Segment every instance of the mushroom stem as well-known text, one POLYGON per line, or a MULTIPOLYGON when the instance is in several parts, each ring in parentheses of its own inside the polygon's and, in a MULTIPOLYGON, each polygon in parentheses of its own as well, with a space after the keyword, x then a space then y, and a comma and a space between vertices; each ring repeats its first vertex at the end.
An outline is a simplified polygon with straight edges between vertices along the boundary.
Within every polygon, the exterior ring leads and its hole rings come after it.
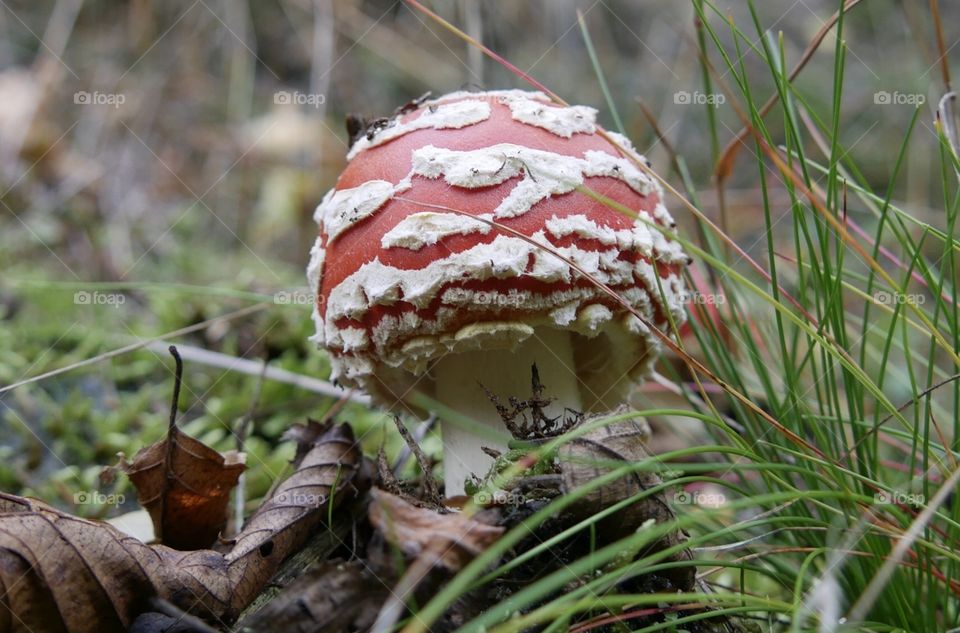
POLYGON ((545 413, 550 416, 562 415, 565 407, 576 410, 582 409, 579 386, 576 375, 570 332, 545 328, 537 330, 514 350, 482 350, 446 356, 434 365, 437 400, 499 435, 500 441, 481 431, 475 431, 449 421, 442 424, 445 491, 447 497, 464 494, 464 482, 471 473, 481 477, 487 473, 492 463, 492 458, 480 449, 484 446, 505 452, 510 436, 502 420, 479 384, 505 399, 511 396, 525 398, 529 396, 531 381, 531 365, 537 364, 546 397, 555 398, 545 413))

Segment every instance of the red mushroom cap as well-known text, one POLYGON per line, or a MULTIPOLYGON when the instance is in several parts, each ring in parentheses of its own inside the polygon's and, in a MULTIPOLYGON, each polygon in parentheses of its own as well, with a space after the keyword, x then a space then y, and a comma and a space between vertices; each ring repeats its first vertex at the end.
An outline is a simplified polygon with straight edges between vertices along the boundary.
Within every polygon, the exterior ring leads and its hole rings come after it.
POLYGON ((493 91, 477 93, 454 93, 424 103, 357 141, 348 155, 350 163, 315 212, 320 229, 307 272, 317 294, 315 340, 329 351, 334 381, 363 389, 376 398, 392 401, 414 384, 429 394, 431 380, 422 378, 432 361, 447 353, 493 347, 510 349, 542 326, 574 332, 574 352, 587 410, 621 402, 626 388, 650 368, 661 347, 645 325, 563 260, 525 240, 481 221, 494 221, 559 252, 611 288, 656 326, 665 327, 668 310, 676 322, 684 321, 685 288, 679 270, 689 259, 679 246, 650 224, 673 228, 659 185, 628 157, 640 158, 625 137, 609 132, 616 145, 599 135, 593 107, 553 105, 541 92, 493 91), (637 212, 637 221, 576 189, 581 185, 637 212), (606 394, 602 403, 588 394, 606 394))

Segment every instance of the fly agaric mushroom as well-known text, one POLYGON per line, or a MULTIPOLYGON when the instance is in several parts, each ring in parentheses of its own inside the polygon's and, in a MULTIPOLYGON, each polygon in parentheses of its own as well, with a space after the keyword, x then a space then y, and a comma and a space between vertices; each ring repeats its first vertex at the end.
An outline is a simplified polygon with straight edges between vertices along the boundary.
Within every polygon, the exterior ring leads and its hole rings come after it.
MULTIPOLYGON (((555 105, 541 92, 510 91, 460 92, 401 108, 392 120, 376 122, 351 146, 348 165, 316 211, 319 232, 308 269, 309 283, 317 292, 315 341, 329 351, 333 381, 362 389, 383 405, 404 407, 407 394, 416 389, 485 426, 501 431, 504 444, 509 437, 480 385, 509 396, 529 391, 531 365, 537 363, 543 383, 555 399, 552 410, 606 411, 622 404, 631 386, 650 369, 661 347, 647 326, 567 262, 538 245, 560 253, 592 277, 614 290, 649 322, 664 329, 669 313, 676 323, 684 320, 685 287, 679 272, 689 257, 656 227, 676 226, 662 202, 662 188, 630 159, 643 160, 624 136, 609 132, 612 143, 599 134, 593 107, 555 105), (635 211, 639 219, 627 216, 584 192, 582 186, 635 211)), ((492 462, 481 446, 501 448, 486 435, 445 421, 442 428, 446 495, 460 494, 470 473, 484 475, 492 462)))

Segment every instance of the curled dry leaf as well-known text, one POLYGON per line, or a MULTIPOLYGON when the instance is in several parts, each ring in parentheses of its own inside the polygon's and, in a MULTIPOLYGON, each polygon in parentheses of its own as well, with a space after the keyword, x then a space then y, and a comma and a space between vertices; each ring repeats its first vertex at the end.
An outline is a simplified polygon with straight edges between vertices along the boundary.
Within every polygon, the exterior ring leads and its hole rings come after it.
POLYGON ((281 436, 281 440, 288 441, 292 441, 296 443, 296 452, 293 461, 294 466, 298 465, 316 442, 328 429, 329 425, 308 417, 307 424, 295 423, 291 425, 281 436))
POLYGON ((462 513, 441 514, 434 510, 415 506, 400 497, 375 488, 371 493, 372 501, 369 511, 369 517, 372 524, 384 537, 386 541, 411 558, 430 552, 436 555, 435 562, 450 571, 457 571, 467 562, 490 546, 503 533, 504 528, 486 524, 462 513))
MULTIPOLYGON (((568 493, 609 472, 630 464, 635 464, 651 458, 645 446, 651 433, 645 418, 635 417, 594 429, 563 445, 558 452, 558 462, 561 475, 563 492, 568 493)), ((604 535, 604 540, 613 541, 628 536, 651 519, 659 525, 675 521, 676 515, 663 492, 643 497, 600 523, 598 532, 604 535)), ((661 484, 661 480, 655 472, 635 470, 605 486, 595 487, 570 509, 577 518, 585 518, 661 484)), ((662 572, 679 588, 689 590, 694 586, 695 568, 691 565, 662 572)), ((659 551, 685 542, 688 536, 677 529, 658 541, 651 549, 659 551)), ((682 549, 670 558, 674 561, 690 561, 693 557, 688 549, 682 549)))
POLYGON ((173 428, 166 439, 142 449, 135 455, 131 463, 121 463, 122 470, 126 473, 137 490, 140 503, 150 514, 158 541, 177 550, 192 550, 208 547, 215 543, 227 520, 229 497, 245 467, 245 455, 232 450, 222 454, 173 428))
POLYGON ((161 545, 147 545, 123 534, 108 524, 81 519, 34 500, 0 493, 0 632, 28 632, 109 633, 125 631, 138 614, 148 610, 151 599, 165 600, 186 612, 218 624, 232 621, 269 580, 285 557, 297 549, 324 518, 329 503, 335 503, 346 493, 357 491, 355 477, 362 463, 362 454, 348 425, 330 427, 304 457, 298 468, 252 516, 227 553, 208 550, 183 552, 161 545))
MULTIPOLYGON (((649 459, 646 444, 650 436, 650 429, 645 419, 637 417, 601 426, 563 444, 558 451, 563 492, 570 492, 613 470, 649 459)), ((634 471, 606 485, 594 488, 579 502, 571 507, 575 514, 589 516, 661 483, 659 477, 652 471, 634 471)), ((628 533, 651 518, 660 522, 674 519, 674 514, 662 495, 653 495, 626 508, 623 514, 618 513, 615 524, 609 526, 615 529, 614 538, 622 537, 621 529, 626 529, 628 533)), ((623 413, 624 409, 620 409, 615 414, 623 413)))
POLYGON ((325 561, 302 575, 256 614, 242 620, 235 628, 246 633, 282 631, 286 633, 322 633, 334 631, 365 631, 370 628, 378 610, 388 594, 388 587, 360 560, 347 561, 325 561))
POLYGON ((203 443, 180 432, 176 425, 176 415, 183 372, 183 363, 174 345, 168 349, 177 363, 167 438, 138 451, 130 465, 122 461, 120 465, 137 490, 140 503, 150 514, 156 536, 160 543, 179 550, 194 550, 210 547, 216 540, 227 521, 227 507, 231 490, 236 486, 241 473, 245 470, 244 455, 235 451, 221 454, 203 443))
POLYGON ((393 588, 370 629, 371 633, 386 633, 393 630, 404 609, 405 603, 435 568, 455 572, 487 548, 501 536, 506 528, 487 524, 463 513, 450 513, 442 514, 435 510, 416 506, 397 496, 375 488, 371 493, 372 500, 369 510, 370 522, 390 546, 395 547, 414 560, 393 588))

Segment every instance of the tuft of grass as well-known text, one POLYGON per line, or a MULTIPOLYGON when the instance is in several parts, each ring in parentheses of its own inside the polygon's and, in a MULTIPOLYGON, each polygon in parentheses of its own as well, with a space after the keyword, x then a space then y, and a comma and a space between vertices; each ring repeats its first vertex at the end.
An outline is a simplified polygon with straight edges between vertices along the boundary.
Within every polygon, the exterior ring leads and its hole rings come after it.
MULTIPOLYGON (((832 48, 828 101, 802 85, 800 74, 791 72, 783 38, 771 33, 750 1, 750 21, 739 25, 711 0, 694 0, 704 93, 723 96, 745 130, 741 156, 718 166, 754 183, 764 228, 754 245, 738 244, 726 231, 730 217, 710 222, 691 187, 672 206, 684 205, 697 217, 700 240, 678 237, 714 285, 723 321, 718 325, 700 302, 690 306, 697 352, 679 351, 685 370, 661 369, 683 389, 690 408, 668 414, 700 421, 710 442, 626 465, 591 483, 598 487, 633 469, 665 473, 665 483, 639 496, 683 490, 711 490, 723 503, 677 505, 677 523, 645 526, 636 533, 538 579, 461 628, 468 631, 585 630, 613 620, 632 631, 686 630, 706 615, 689 610, 692 604, 710 604, 716 614, 735 615, 777 631, 945 631, 960 622, 960 508, 951 495, 960 476, 957 459, 960 392, 960 337, 955 228, 960 199, 959 160, 938 125, 936 144, 942 207, 932 222, 895 199, 911 146, 920 143, 917 123, 930 113, 919 106, 906 119, 884 182, 868 178, 858 165, 855 139, 845 132, 848 52, 844 34, 851 17, 839 2, 831 36, 819 38, 832 48), (620 551, 637 551, 677 526, 688 532, 699 574, 697 590, 688 593, 639 595, 621 592, 622 580, 663 568, 670 551, 641 556, 626 565, 610 565, 620 551), (763 106, 768 85, 774 87, 775 105, 763 106), (690 389, 690 378, 722 389, 690 389), (643 615, 662 615, 654 625, 643 615)), ((496 561, 537 527, 586 493, 582 489, 554 501, 516 527, 464 569, 405 625, 405 633, 423 632, 458 598, 509 571, 519 561, 496 561)), ((614 122, 623 125, 599 63, 585 22, 579 17, 585 44, 614 122)), ((709 147, 713 158, 736 129, 722 124, 708 104, 709 147)), ((618 509, 612 507, 533 549, 523 559, 557 546, 618 509)), ((663 410, 640 413, 664 417, 663 410)))

